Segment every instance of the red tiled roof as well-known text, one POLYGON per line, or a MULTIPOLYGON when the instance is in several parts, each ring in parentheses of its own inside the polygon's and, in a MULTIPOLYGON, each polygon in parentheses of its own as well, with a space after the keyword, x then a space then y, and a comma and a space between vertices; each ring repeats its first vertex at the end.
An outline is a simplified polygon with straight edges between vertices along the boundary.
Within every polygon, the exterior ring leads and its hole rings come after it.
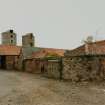
POLYGON ((87 44, 87 48, 88 52, 86 53, 86 50, 85 45, 83 45, 75 49, 68 52, 67 51, 67 55, 74 56, 84 55, 87 54, 87 53, 90 54, 96 55, 94 54, 99 55, 104 55, 105 53, 105 40, 101 40, 103 41, 98 41, 87 44))
POLYGON ((44 50, 39 50, 41 51, 35 52, 32 54, 32 58, 42 58, 46 56, 47 54, 48 53, 44 52, 44 50))
POLYGON ((0 55, 19 55, 20 53, 21 47, 20 46, 8 45, 0 45, 0 55))
POLYGON ((105 54, 105 40, 101 40, 103 41, 98 41, 88 45, 89 51, 89 53, 94 54, 105 54))
POLYGON ((64 56, 64 54, 65 50, 61 49, 47 48, 41 48, 41 50, 33 53, 32 56, 32 58, 41 58, 51 55, 60 56, 58 57, 64 56))
POLYGON ((48 48, 41 48, 43 49, 47 52, 50 53, 54 54, 52 53, 59 55, 60 56, 64 56, 65 50, 64 49, 60 49, 48 48))

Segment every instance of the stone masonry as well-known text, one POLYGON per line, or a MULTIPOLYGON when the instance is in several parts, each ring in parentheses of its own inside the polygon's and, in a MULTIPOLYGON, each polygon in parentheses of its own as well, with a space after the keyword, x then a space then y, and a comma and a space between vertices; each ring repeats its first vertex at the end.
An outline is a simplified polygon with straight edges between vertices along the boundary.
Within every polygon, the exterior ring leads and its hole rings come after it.
POLYGON ((88 81, 92 80, 90 81, 97 80, 104 80, 105 78, 105 56, 99 55, 98 57, 97 55, 95 56, 83 55, 85 56, 73 56, 69 57, 65 56, 63 59, 63 79, 74 81, 88 81))
POLYGON ((46 72, 44 74, 46 77, 51 78, 57 79, 61 79, 61 68, 62 70, 61 66, 60 62, 61 64, 60 60, 56 59, 57 60, 48 60, 47 63, 46 72))
POLYGON ((3 32, 2 35, 2 44, 5 45, 16 45, 17 44, 17 40, 16 33, 15 34, 13 30, 8 30, 10 31, 3 32))
POLYGON ((34 43, 34 35, 31 33, 29 33, 23 36, 22 37, 22 46, 25 47, 34 47, 35 46, 34 43))

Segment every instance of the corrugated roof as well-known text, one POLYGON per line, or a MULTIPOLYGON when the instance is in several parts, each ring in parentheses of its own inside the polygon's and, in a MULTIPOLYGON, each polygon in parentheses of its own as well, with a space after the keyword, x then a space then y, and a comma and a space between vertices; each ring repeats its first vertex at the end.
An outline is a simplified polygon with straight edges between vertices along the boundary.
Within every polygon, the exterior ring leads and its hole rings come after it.
POLYGON ((19 55, 20 53, 21 47, 20 46, 8 45, 0 45, 0 55, 19 55))

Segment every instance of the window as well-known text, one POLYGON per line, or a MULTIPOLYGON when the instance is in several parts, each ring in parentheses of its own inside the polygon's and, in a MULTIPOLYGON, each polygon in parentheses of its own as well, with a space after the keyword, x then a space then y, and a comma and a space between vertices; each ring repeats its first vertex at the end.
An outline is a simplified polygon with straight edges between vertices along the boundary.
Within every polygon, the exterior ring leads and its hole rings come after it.
POLYGON ((30 43, 31 48, 33 45, 33 43, 30 43))
POLYGON ((13 35, 11 35, 11 38, 13 38, 13 35))
POLYGON ((10 30, 10 33, 13 33, 13 30, 10 30))
POLYGON ((31 32, 30 36, 31 40, 33 38, 33 34, 31 32))
POLYGON ((13 43, 13 40, 11 40, 11 43, 13 43))

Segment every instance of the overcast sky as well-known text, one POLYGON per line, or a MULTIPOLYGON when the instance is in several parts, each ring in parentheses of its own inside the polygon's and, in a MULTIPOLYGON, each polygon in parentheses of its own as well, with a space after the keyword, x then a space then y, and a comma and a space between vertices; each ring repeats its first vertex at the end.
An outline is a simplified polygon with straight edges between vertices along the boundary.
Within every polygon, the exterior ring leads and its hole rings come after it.
POLYGON ((20 46, 21 42, 21 36, 29 32, 30 32, 34 33, 36 40, 36 46, 47 47, 64 48, 69 49, 74 48, 78 46, 82 43, 81 40, 85 39, 87 35, 92 35, 94 36, 96 40, 105 39, 105 0, 0 0, 0 32, 6 31, 6 30, 10 29, 14 29, 18 36, 18 43, 20 46), (96 33, 97 30, 97 35, 96 33))

